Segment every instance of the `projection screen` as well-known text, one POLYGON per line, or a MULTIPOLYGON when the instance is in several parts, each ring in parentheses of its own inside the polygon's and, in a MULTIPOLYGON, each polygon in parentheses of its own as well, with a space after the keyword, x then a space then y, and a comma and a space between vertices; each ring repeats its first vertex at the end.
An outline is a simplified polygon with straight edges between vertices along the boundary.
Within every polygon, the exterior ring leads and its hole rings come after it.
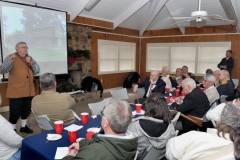
MULTIPOLYGON (((40 74, 47 72, 50 72, 56 74, 68 74, 67 55, 67 35, 66 16, 66 12, 40 8, 24 5, 12 3, 4 2, 0 2, 1 15, 1 34, 2 56, 2 61, 10 54, 16 52, 15 45, 19 42, 26 42, 28 46, 28 54, 39 64, 40 68, 40 74)), ((4 75, 4 79, 8 77, 7 75, 4 75)))

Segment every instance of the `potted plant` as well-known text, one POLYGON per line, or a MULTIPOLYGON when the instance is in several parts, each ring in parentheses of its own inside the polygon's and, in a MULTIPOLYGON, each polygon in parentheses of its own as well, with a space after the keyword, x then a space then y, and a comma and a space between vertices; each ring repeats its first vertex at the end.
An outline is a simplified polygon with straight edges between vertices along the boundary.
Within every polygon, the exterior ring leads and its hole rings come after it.
POLYGON ((69 92, 75 91, 79 89, 78 88, 77 85, 76 85, 69 83, 66 83, 62 84, 63 85, 57 87, 56 91, 60 93, 69 92))
POLYGON ((85 57, 85 58, 90 60, 91 56, 91 54, 90 50, 81 50, 79 49, 75 50, 71 47, 68 46, 68 56, 71 57, 75 58, 76 59, 85 57))

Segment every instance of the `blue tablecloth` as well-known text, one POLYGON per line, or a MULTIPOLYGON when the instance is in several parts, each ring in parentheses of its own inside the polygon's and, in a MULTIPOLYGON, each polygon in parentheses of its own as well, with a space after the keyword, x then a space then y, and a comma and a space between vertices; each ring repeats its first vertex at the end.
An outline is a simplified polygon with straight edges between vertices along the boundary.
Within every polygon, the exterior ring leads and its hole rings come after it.
MULTIPOLYGON (((60 140, 54 141, 48 141, 48 143, 46 138, 48 133, 55 133, 55 130, 46 131, 36 135, 25 138, 22 142, 21 155, 21 159, 24 160, 52 160, 54 159, 57 147, 67 147, 71 145, 72 144, 69 140, 68 133, 69 132, 63 129, 62 137, 60 140)), ((84 138, 86 137, 87 129, 93 127, 101 127, 101 118, 98 114, 97 119, 89 118, 88 124, 84 125, 82 123, 81 121, 73 123, 75 124, 85 126, 79 130, 78 131, 78 138, 84 138)), ((134 112, 135 108, 136 107, 132 106, 131 107, 134 112)), ((138 118, 139 115, 134 116, 138 118)))

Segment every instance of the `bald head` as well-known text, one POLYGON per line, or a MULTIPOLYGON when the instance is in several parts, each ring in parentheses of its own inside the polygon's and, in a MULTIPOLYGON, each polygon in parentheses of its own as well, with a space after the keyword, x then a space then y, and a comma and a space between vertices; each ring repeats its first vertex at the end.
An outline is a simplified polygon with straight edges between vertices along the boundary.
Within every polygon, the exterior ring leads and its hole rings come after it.
POLYGON ((218 77, 220 70, 215 70, 213 73, 214 77, 215 75, 216 80, 218 80, 218 77))
POLYGON ((150 79, 153 83, 154 82, 159 78, 159 72, 155 70, 156 71, 152 71, 150 75, 150 79))

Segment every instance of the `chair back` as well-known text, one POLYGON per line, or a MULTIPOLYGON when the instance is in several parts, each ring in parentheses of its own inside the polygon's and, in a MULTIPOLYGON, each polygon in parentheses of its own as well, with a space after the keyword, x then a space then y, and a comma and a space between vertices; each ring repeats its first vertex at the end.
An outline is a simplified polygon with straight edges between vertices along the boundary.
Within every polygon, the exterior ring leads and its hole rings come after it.
POLYGON ((155 149, 151 144, 142 154, 138 159, 139 160, 156 160, 161 159, 165 156, 166 150, 166 148, 160 149, 155 149))
POLYGON ((239 83, 239 79, 232 79, 232 80, 234 84, 234 88, 236 89, 238 87, 239 83))
POLYGON ((208 122, 211 120, 208 120, 206 116, 208 112, 208 111, 213 109, 219 104, 220 100, 218 99, 216 100, 211 104, 209 109, 203 117, 203 122, 208 122))
POLYGON ((112 98, 113 98, 121 100, 128 100, 131 104, 131 101, 127 92, 126 88, 121 88, 123 89, 114 90, 110 90, 110 94, 111 92, 112 98))
POLYGON ((34 115, 37 122, 40 128, 44 130, 50 130, 54 129, 54 125, 50 120, 47 115, 42 115, 38 116, 34 114, 33 110, 31 108, 33 115, 34 115))
POLYGON ((72 112, 75 118, 79 121, 81 121, 81 119, 77 114, 76 112, 71 109, 70 109, 72 112))
POLYGON ((100 111, 102 111, 104 107, 104 105, 105 107, 108 101, 106 100, 104 101, 103 99, 103 101, 95 103, 90 103, 88 104, 89 108, 91 111, 92 115, 99 115, 100 113, 100 111))
POLYGON ((138 96, 138 98, 143 98, 143 97, 145 93, 145 89, 143 88, 138 88, 137 94, 138 96))
POLYGON ((226 98, 229 96, 225 95, 221 95, 220 100, 221 104, 222 103, 226 102, 226 98))
POLYGON ((171 121, 171 122, 173 125, 175 127, 180 116, 180 112, 178 112, 175 116, 171 121))

